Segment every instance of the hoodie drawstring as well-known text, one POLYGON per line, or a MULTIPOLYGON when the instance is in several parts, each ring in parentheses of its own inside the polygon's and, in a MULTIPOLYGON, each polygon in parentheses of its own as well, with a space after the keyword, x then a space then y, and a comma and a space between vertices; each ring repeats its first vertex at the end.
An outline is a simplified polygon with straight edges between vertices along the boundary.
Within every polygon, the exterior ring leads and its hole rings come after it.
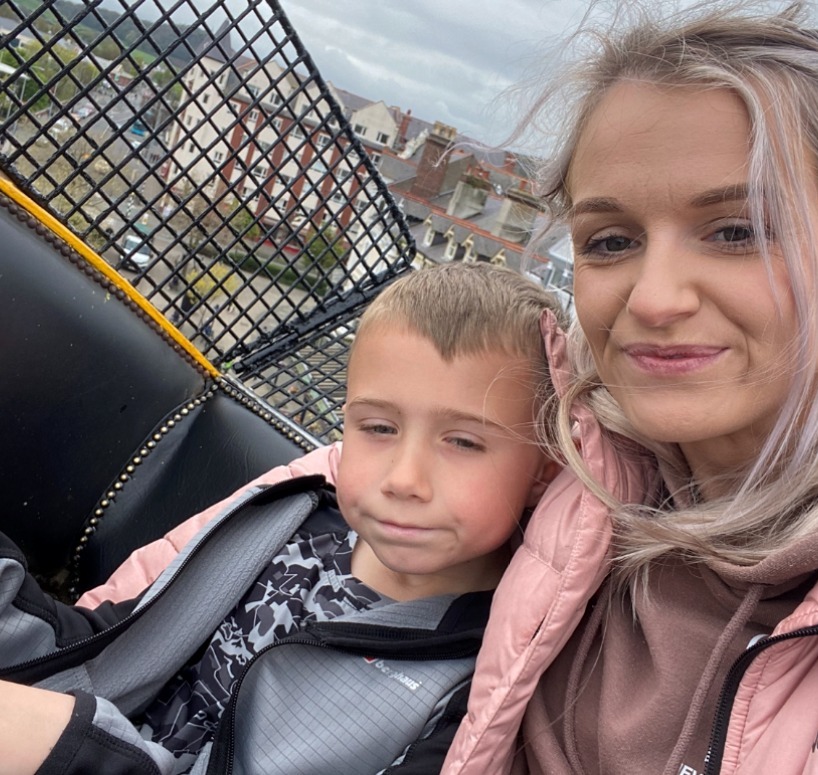
POLYGON ((685 753, 689 745, 700 717, 707 694, 715 679, 717 671, 726 651, 742 629, 746 625, 759 603, 765 587, 761 583, 750 586, 744 598, 718 639, 710 656, 695 691, 684 723, 676 744, 663 771, 663 775, 678 775, 685 753))

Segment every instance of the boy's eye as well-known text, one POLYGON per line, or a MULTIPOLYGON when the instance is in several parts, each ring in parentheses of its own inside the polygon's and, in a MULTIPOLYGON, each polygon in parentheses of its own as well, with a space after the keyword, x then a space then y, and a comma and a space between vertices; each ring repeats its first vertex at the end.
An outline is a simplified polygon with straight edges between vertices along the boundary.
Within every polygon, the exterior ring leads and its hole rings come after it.
POLYGON ((395 434, 397 431, 393 426, 381 423, 363 423, 360 427, 360 431, 373 435, 386 435, 395 434))
POLYGON ((485 446, 482 444, 472 439, 464 437, 455 437, 449 437, 449 443, 460 449, 477 451, 481 451, 485 450, 485 446))

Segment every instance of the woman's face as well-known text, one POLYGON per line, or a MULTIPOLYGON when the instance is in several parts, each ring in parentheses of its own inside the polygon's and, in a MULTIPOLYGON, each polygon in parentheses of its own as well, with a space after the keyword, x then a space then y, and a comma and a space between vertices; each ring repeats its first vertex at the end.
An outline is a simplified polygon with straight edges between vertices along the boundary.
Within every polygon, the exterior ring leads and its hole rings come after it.
POLYGON ((575 256, 575 299, 578 318, 591 347, 600 376, 637 430, 649 439, 679 443, 697 480, 728 471, 752 459, 771 429, 791 382, 796 323, 789 280, 772 234, 772 284, 751 225, 747 200, 749 124, 744 104, 727 89, 663 88, 643 83, 622 83, 612 87, 593 114, 582 134, 570 170, 568 186, 573 204, 571 224, 575 256))

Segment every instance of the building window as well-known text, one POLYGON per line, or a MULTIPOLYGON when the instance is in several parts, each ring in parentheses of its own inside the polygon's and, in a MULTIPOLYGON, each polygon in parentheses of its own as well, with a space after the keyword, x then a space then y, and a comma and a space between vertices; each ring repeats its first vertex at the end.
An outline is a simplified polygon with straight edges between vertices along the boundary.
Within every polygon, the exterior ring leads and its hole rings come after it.
POLYGON ((366 136, 366 127, 357 123, 353 128, 354 132, 358 135, 362 137, 366 136))
POLYGON ((299 139, 304 137, 304 132, 301 126, 297 124, 294 124, 291 129, 290 133, 293 138, 299 139))
POLYGON ((188 151, 189 153, 193 153, 195 148, 195 146, 194 142, 191 141, 188 146, 188 151))
POLYGON ((389 143, 389 135, 380 131, 377 136, 377 142, 386 145, 389 143))
POLYGON ((249 114, 247 119, 251 122, 256 122, 258 118, 259 113, 257 109, 252 109, 249 114))
POLYGON ((426 247, 431 247, 434 241, 436 233, 432 224, 428 224, 426 230, 424 234, 423 245, 426 247))
POLYGON ((319 134, 317 138, 317 143, 320 147, 324 147, 330 143, 330 137, 325 134, 319 134))
POLYGON ((247 84, 246 87, 247 91, 254 97, 257 97, 259 92, 259 87, 255 85, 249 84, 247 84))
POLYGON ((448 260, 454 260, 457 250, 458 244, 454 236, 449 236, 448 243, 445 252, 444 257, 448 260))
POLYGON ((214 162, 218 163, 222 162, 224 156, 223 152, 219 151, 215 151, 217 152, 214 152, 212 157, 214 162))
POLYGON ((211 96, 207 93, 206 93, 202 95, 202 102, 203 104, 207 104, 209 100, 209 96, 211 96))
POLYGON ((266 177, 268 173, 268 169, 266 165, 256 165, 253 169, 253 175, 258 179, 262 179, 266 177))

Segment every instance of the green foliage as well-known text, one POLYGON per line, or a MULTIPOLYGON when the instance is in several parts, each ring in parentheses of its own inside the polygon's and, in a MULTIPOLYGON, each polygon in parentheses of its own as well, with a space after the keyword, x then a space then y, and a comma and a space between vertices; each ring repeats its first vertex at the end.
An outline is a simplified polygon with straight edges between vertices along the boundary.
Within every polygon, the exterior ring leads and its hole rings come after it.
POLYGON ((237 200, 234 200, 230 209, 229 224, 231 231, 243 241, 252 242, 256 242, 261 234, 261 230, 251 210, 237 200))
POLYGON ((112 35, 107 36, 94 47, 93 52, 94 56, 103 59, 110 60, 114 60, 120 55, 121 49, 119 45, 112 35))
POLYGON ((244 272, 252 273, 260 270, 266 274, 278 285, 290 287, 300 285, 304 290, 322 296, 329 291, 330 287, 325 278, 314 273, 302 273, 290 265, 270 260, 266 261, 253 254, 234 253, 229 254, 229 260, 244 272))
POLYGON ((337 264, 343 264, 349 250, 348 243, 333 229, 328 227, 317 230, 313 228, 308 232, 306 242, 306 252, 312 262, 317 264, 327 271, 331 271, 337 264))

